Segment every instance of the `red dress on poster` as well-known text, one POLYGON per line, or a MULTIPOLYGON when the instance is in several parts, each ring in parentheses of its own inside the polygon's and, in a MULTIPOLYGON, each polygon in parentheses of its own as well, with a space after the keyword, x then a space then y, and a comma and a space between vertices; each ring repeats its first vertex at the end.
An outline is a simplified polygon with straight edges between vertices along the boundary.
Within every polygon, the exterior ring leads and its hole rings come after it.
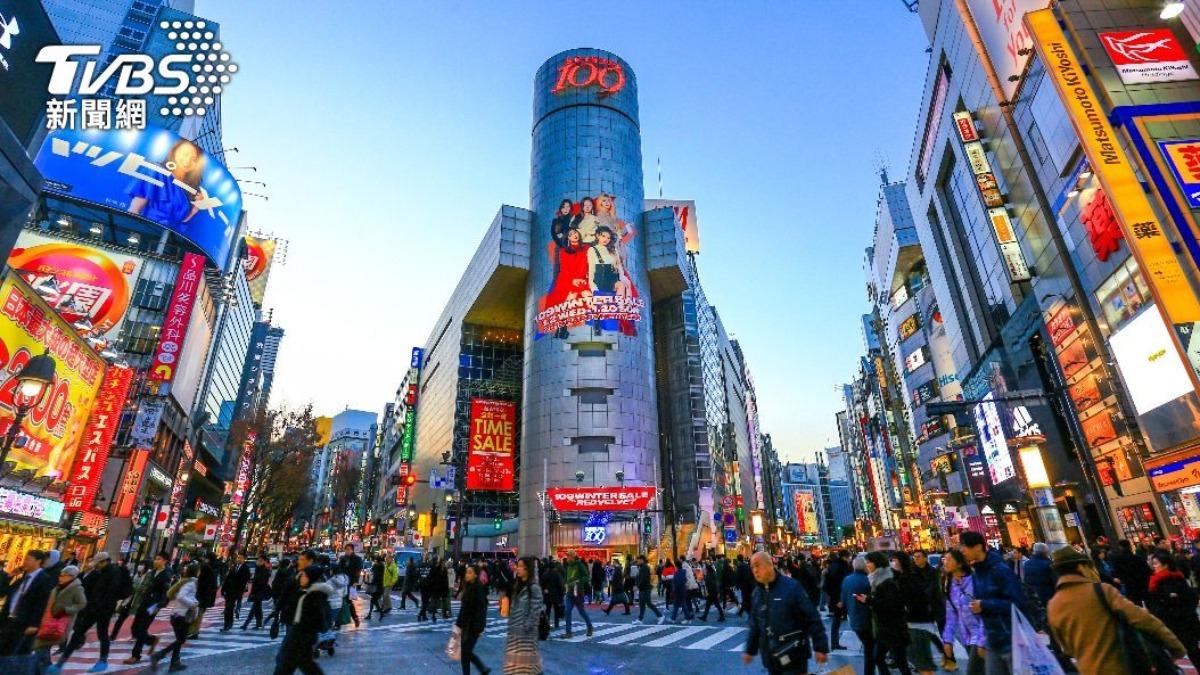
POLYGON ((556 254, 557 274, 554 284, 546 298, 546 306, 551 307, 585 294, 589 296, 591 292, 588 282, 589 268, 587 254, 589 247, 581 245, 569 245, 559 249, 556 254))

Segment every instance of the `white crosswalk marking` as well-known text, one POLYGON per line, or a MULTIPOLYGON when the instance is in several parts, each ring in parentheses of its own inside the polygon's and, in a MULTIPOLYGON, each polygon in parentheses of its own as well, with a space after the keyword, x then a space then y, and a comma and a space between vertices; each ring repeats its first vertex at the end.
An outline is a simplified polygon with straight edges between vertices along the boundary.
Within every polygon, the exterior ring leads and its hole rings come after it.
POLYGON ((744 628, 725 628, 718 631, 714 634, 701 639, 689 645, 685 645, 684 648, 694 650, 704 649, 706 650, 711 648, 748 630, 744 628))
POLYGON ((620 644, 625 644, 649 635, 672 629, 672 626, 664 625, 655 625, 653 626, 648 626, 634 632, 623 635, 607 640, 601 642, 601 644, 609 644, 613 645, 620 644))
POLYGON ((643 644, 642 646, 651 647, 660 647, 670 645, 680 641, 690 636, 709 630, 709 628, 704 626, 694 626, 692 627, 686 627, 671 634, 643 644))
MULTIPOLYGON (((594 631, 592 638, 619 632, 629 629, 631 626, 626 624, 619 625, 594 631)), ((571 642, 581 642, 590 639, 585 632, 582 634, 578 634, 571 638, 563 638, 562 641, 571 642)))

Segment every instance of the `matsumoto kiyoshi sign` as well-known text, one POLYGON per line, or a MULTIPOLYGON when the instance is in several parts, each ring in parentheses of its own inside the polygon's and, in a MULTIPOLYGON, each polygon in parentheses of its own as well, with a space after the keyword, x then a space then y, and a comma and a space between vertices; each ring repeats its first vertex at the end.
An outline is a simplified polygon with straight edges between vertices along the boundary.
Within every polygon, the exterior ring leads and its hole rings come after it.
POLYGON ((1185 80, 1194 80, 1200 78, 1190 61, 1187 54, 1170 29, 1165 28, 1099 33, 1100 41, 1115 67, 1123 83, 1128 84, 1185 80))
POLYGON ((242 210, 242 195, 236 181, 223 164, 207 154, 195 143, 164 129, 148 129, 142 132, 84 131, 62 129, 49 133, 35 160, 35 165, 46 179, 44 190, 136 215, 164 227, 192 242, 206 253, 217 267, 224 267, 230 253, 242 210))
POLYGON ((559 511, 595 511, 642 510, 648 508, 655 495, 656 487, 599 487, 595 488, 549 488, 547 494, 554 508, 559 511))

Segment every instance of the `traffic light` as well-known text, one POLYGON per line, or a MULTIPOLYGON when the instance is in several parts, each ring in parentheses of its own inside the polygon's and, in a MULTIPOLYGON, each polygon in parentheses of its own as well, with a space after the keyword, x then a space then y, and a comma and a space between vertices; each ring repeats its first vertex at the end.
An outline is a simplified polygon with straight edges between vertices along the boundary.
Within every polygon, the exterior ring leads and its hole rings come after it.
POLYGON ((416 475, 411 473, 402 477, 402 485, 407 488, 411 488, 416 484, 417 480, 416 475))
POLYGON ((502 529, 503 521, 502 517, 496 516, 494 519, 493 524, 494 530, 498 532, 502 529))
POLYGON ((651 535, 653 532, 653 524, 651 516, 643 516, 643 533, 646 535, 651 535))

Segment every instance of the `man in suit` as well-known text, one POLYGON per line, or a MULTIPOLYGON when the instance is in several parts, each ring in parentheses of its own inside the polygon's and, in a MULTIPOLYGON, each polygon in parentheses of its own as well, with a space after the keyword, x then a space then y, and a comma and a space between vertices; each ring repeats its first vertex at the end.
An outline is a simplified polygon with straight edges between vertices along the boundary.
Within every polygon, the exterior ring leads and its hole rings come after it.
POLYGON ((173 580, 167 552, 159 552, 154 558, 152 571, 148 572, 152 579, 149 586, 142 597, 131 628, 135 641, 130 657, 125 660, 124 664, 134 664, 140 661, 143 647, 149 645, 152 654, 159 638, 149 634, 149 629, 156 615, 168 602, 167 594, 173 580))
POLYGON ((234 610, 236 605, 241 599, 250 580, 250 571, 246 564, 246 558, 244 553, 238 552, 236 556, 236 562, 229 570, 225 577, 221 587, 221 594, 225 601, 224 614, 224 624, 220 632, 224 633, 230 631, 234 622, 234 610))
POLYGON ((123 578, 120 569, 111 563, 108 552, 100 552, 94 556, 91 567, 83 576, 82 583, 88 603, 75 621, 70 640, 62 651, 58 663, 45 672, 51 675, 58 673, 73 653, 85 644, 88 630, 95 625, 100 648, 100 658, 92 672, 98 672, 106 669, 110 646, 109 623, 123 594, 132 588, 123 588, 123 578))
POLYGON ((23 576, 13 582, 4 608, 0 615, 3 628, 0 632, 0 655, 22 655, 30 653, 50 595, 58 580, 41 567, 48 556, 40 550, 32 550, 27 553, 22 565, 23 576))
POLYGON ((262 553, 258 556, 251 584, 249 600, 253 603, 251 609, 241 628, 244 631, 248 629, 250 623, 254 619, 256 630, 262 628, 263 622, 263 613, 262 606, 263 602, 271 597, 270 581, 271 577, 271 566, 266 553, 262 553))

